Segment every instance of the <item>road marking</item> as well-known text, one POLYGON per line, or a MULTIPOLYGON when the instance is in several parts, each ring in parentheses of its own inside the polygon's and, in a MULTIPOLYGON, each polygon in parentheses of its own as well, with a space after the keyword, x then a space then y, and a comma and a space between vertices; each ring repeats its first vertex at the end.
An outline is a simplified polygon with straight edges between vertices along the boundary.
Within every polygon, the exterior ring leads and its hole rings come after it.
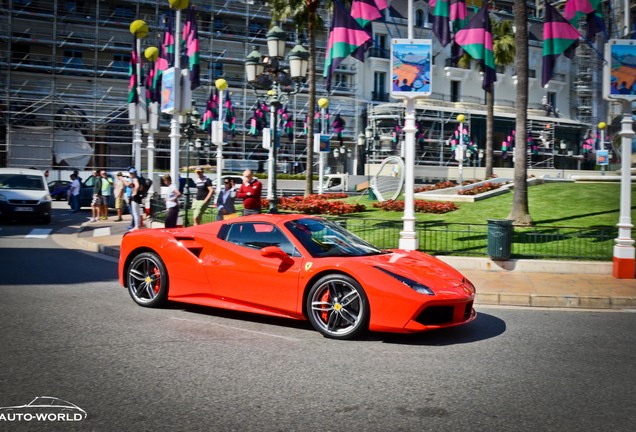
POLYGON ((41 239, 45 239, 49 236, 52 231, 52 229, 34 229, 30 231, 31 232, 24 237, 26 238, 41 239))
POLYGON ((251 333, 287 340, 296 342, 301 341, 301 339, 283 336, 278 335, 269 333, 262 332, 231 326, 224 325, 215 323, 203 322, 203 321, 174 317, 170 317, 170 319, 184 321, 193 322, 201 324, 212 325, 219 327, 251 333))
POLYGON ((109 227, 100 227, 102 228, 97 228, 93 230, 93 237, 110 236, 111 234, 111 228, 109 227))

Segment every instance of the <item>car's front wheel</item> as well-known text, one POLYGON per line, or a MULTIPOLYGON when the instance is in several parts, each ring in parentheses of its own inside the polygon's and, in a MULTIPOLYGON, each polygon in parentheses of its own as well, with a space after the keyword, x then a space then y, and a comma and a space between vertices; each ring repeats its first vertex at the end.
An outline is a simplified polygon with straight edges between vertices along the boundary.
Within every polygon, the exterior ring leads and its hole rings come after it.
POLYGON ((160 257, 155 253, 151 252, 145 252, 136 256, 129 265, 127 275, 127 282, 128 290, 132 298, 137 304, 147 307, 159 307, 163 305, 167 299, 168 289, 168 283, 167 272, 164 264, 160 257))
POLYGON ((339 273, 322 277, 313 285, 308 294, 307 301, 307 309, 308 319, 314 328, 327 337, 337 339, 350 339, 358 336, 367 330, 369 317, 369 303, 363 288, 351 277, 339 273))

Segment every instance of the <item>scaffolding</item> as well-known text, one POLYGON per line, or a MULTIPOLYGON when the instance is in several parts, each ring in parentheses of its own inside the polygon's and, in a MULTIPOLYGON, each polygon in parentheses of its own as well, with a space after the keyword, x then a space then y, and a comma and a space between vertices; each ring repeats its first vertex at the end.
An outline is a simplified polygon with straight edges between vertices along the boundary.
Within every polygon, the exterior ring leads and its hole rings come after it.
MULTIPOLYGON (((97 0, 89 2, 70 2, 59 0, 15 0, 0 2, 0 166, 31 166, 44 169, 86 168, 77 165, 86 158, 74 158, 57 150, 63 139, 57 130, 71 130, 81 135, 84 149, 88 146, 89 157, 86 167, 117 170, 132 166, 132 127, 128 121, 128 73, 133 41, 128 25, 136 19, 143 19, 149 26, 148 36, 142 40, 142 51, 148 46, 160 44, 165 17, 169 12, 168 2, 137 0, 97 0), (31 147, 38 151, 23 151, 21 147, 31 147)), ((241 168, 241 161, 257 162, 262 170, 268 155, 260 135, 249 135, 249 121, 260 99, 245 83, 244 58, 255 47, 266 53, 266 33, 272 21, 267 2, 248 0, 212 0, 196 4, 200 46, 201 86, 192 93, 198 110, 205 106, 214 82, 218 78, 226 78, 236 115, 236 134, 227 136, 223 152, 228 167, 241 168)), ((293 118, 294 134, 281 139, 280 171, 301 170, 305 164, 307 138, 303 133, 307 108, 307 89, 291 98, 288 109, 293 118)), ((360 105, 355 99, 355 86, 341 86, 330 98, 330 106, 342 116, 348 125, 343 138, 348 147, 357 143, 353 127, 359 124, 360 105)), ((170 157, 169 116, 162 115, 159 133, 155 134, 155 169, 168 170, 170 157)), ((192 156, 198 164, 215 163, 215 146, 211 145, 204 131, 196 134, 204 143, 192 156)), ((288 32, 288 50, 296 41, 307 43, 306 35, 297 33, 290 21, 282 25, 288 32)), ((317 40, 316 70, 323 70, 325 40, 317 40)), ((339 72, 349 76, 356 75, 356 69, 344 64, 339 72)), ((324 84, 318 83, 317 93, 324 92, 324 84)), ((142 166, 147 166, 145 150, 142 154, 142 166)))

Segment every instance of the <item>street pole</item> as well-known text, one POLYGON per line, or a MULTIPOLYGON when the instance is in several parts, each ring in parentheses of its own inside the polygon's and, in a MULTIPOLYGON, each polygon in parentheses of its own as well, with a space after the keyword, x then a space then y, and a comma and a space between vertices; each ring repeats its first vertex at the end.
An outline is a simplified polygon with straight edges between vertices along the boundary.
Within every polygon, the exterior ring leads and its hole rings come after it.
POLYGON ((456 154, 456 158, 458 161, 458 182, 461 189, 463 182, 463 161, 465 153, 465 148, 463 134, 463 124, 465 120, 465 115, 460 113, 457 117, 457 121, 459 122, 459 134, 458 139, 459 137, 458 144, 456 154))
MULTIPOLYGON (((178 107, 172 115, 171 122, 171 130, 169 136, 171 140, 170 153, 170 172, 172 179, 179 180, 179 162, 180 140, 181 136, 180 132, 179 113, 181 108, 180 101, 175 101, 175 106, 178 107)), ((176 9, 176 15, 174 29, 175 29, 174 36, 175 65, 174 67, 175 73, 174 86, 181 88, 181 70, 180 66, 181 46, 181 30, 180 26, 181 16, 181 9, 176 9)), ((174 93, 181 96, 181 91, 178 91, 174 93)))
MULTIPOLYGON (((322 135, 326 134, 326 109, 329 103, 327 98, 322 98, 318 100, 318 104, 320 109, 321 117, 321 129, 320 134, 322 135)), ((324 160, 325 152, 321 151, 319 147, 319 184, 318 193, 323 194, 324 190, 323 186, 324 178, 324 160)))
POLYGON ((631 179, 632 139, 634 135, 631 107, 631 101, 623 101, 623 115, 621 123, 621 184, 620 217, 617 226, 619 230, 618 236, 615 240, 615 244, 613 252, 613 277, 621 279, 635 279, 635 256, 634 241, 631 236, 631 230, 633 226, 631 222, 631 179))
MULTIPOLYGON (((405 185, 403 225, 403 229, 400 233, 399 248, 406 250, 417 250, 419 246, 417 235, 415 229, 414 194, 414 174, 415 152, 415 134, 417 130, 415 123, 415 99, 410 97, 405 100, 406 105, 405 114, 405 125, 404 129, 405 135, 404 162, 405 160, 405 185)), ((413 0, 408 0, 408 39, 413 41, 413 0)))
POLYGON ((219 91, 219 117, 220 125, 217 133, 219 133, 217 145, 216 168, 217 185, 216 198, 218 199, 223 190, 222 185, 223 148, 224 143, 224 139, 223 116, 225 112, 224 105, 224 95, 228 85, 227 80, 220 78, 215 81, 215 86, 219 91))
MULTIPOLYGON (((277 128, 277 112, 280 106, 277 98, 271 103, 270 110, 271 127, 270 134, 271 138, 270 151, 271 159, 270 163, 271 191, 271 197, 269 201, 269 213, 274 214, 278 213, 277 202, 277 128)), ((278 96, 278 90, 276 90, 276 96, 278 96)), ((267 195, 270 195, 269 190, 267 195)))
MULTIPOLYGON (((604 135, 604 131, 606 127, 606 123, 604 122, 600 122, 599 124, 598 122, 598 127, 600 130, 600 148, 599 150, 603 151, 604 149, 604 141, 605 139, 604 135)), ((605 164, 601 165, 601 175, 605 175, 605 164)))

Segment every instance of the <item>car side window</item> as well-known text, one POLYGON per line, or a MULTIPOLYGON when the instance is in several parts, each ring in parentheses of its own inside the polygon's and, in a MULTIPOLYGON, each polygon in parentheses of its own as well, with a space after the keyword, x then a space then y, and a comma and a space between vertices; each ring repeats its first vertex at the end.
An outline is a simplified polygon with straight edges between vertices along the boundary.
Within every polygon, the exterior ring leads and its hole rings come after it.
POLYGON ((296 249, 286 235, 275 226, 267 223, 234 223, 229 226, 225 240, 238 245, 256 249, 260 249, 269 246, 276 246, 280 248, 289 255, 295 255, 296 249))

